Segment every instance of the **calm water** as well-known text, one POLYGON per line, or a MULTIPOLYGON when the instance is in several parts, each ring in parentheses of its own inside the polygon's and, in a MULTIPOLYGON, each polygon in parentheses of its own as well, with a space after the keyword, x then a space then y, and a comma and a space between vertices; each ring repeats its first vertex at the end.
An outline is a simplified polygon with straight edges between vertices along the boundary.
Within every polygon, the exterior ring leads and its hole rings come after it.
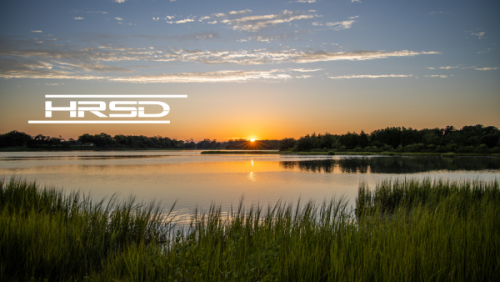
POLYGON ((213 202, 227 207, 237 204, 243 195, 247 204, 258 202, 262 204, 274 203, 279 200, 294 201, 298 199, 321 201, 337 196, 346 196, 352 203, 356 196, 359 182, 367 182, 373 189, 376 183, 383 179, 410 178, 425 178, 459 180, 470 179, 489 180, 500 179, 500 158, 486 157, 458 157, 454 158, 426 157, 349 156, 237 155, 203 155, 193 151, 148 151, 118 152, 0 152, 0 174, 6 177, 15 176, 30 180, 36 180, 41 184, 61 188, 67 191, 79 190, 90 194, 97 199, 117 193, 122 197, 127 197, 131 194, 136 195, 139 200, 159 200, 168 208, 177 200, 176 210, 179 215, 188 215, 195 207, 206 208, 213 202))

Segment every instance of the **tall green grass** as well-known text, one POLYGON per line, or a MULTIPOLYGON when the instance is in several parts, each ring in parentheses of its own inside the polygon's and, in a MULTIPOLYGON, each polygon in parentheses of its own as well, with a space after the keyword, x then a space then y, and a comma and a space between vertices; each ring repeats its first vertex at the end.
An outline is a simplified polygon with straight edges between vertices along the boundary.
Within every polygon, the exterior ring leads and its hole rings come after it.
POLYGON ((356 209, 358 217, 344 198, 318 204, 313 202, 290 204, 280 202, 273 206, 245 207, 243 203, 227 212, 215 206, 204 212, 194 212, 189 226, 183 229, 173 227, 172 222, 165 222, 160 209, 155 204, 138 206, 132 201, 117 203, 116 199, 93 204, 89 199, 75 194, 65 196, 60 192, 38 188, 35 184, 12 180, 1 184, 0 207, 0 281, 28 281, 32 276, 35 280, 64 281, 355 281, 495 281, 500 278, 500 191, 498 182, 455 182, 433 181, 381 182, 373 193, 364 185, 360 185, 356 209))
POLYGON ((163 221, 162 211, 156 203, 145 205, 137 204, 134 198, 118 203, 116 196, 106 201, 95 202, 79 193, 65 195, 61 192, 53 189, 41 189, 34 183, 12 179, 8 182, 0 181, 0 281, 17 280, 26 281, 33 277, 39 279, 46 279, 50 281, 79 280, 102 269, 102 261, 113 254, 128 249, 131 244, 146 244, 152 241, 165 241, 166 227, 163 221))

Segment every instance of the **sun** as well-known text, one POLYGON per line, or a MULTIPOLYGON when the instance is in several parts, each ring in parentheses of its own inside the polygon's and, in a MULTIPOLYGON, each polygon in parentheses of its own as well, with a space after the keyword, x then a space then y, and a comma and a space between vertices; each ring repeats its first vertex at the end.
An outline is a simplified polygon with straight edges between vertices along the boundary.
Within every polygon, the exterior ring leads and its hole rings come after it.
POLYGON ((256 140, 252 138, 252 139, 249 140, 252 142, 254 142, 256 140))

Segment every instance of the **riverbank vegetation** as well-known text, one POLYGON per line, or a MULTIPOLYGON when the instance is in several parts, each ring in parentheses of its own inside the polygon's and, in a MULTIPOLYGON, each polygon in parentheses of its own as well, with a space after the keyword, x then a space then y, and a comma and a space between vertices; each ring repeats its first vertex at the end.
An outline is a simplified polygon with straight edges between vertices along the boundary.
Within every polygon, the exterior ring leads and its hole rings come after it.
POLYGON ((280 151, 319 152, 367 152, 378 153, 383 152, 406 153, 443 153, 452 152, 462 154, 473 153, 477 154, 500 153, 500 132, 497 127, 489 126, 478 125, 474 126, 465 126, 461 129, 457 129, 452 126, 447 126, 446 128, 424 129, 420 130, 402 127, 390 127, 383 129, 376 130, 368 134, 362 131, 358 134, 349 132, 343 135, 321 134, 317 134, 307 135, 296 140, 292 138, 287 138, 280 141, 280 151))
POLYGON ((193 212, 191 223, 183 228, 175 228, 170 211, 162 211, 157 203, 141 204, 131 199, 121 202, 114 197, 105 201, 95 202, 79 193, 65 194, 57 190, 44 188, 25 181, 12 180, 0 182, 0 281, 411 281, 497 281, 500 277, 500 190, 498 182, 402 181, 382 181, 373 192, 364 184, 360 184, 355 213, 343 198, 321 203, 296 203, 292 205, 282 202, 266 207, 246 207, 242 204, 227 212, 213 205, 207 212, 193 212))
POLYGON ((71 139, 65 140, 62 136, 56 137, 45 136, 41 134, 34 136, 25 133, 14 131, 0 135, 0 151, 30 150, 97 150, 144 149, 175 149, 218 150, 222 149, 233 150, 279 150, 285 152, 296 152, 318 154, 342 152, 343 153, 383 153, 444 153, 467 154, 489 154, 500 153, 500 130, 493 126, 474 125, 476 126, 464 126, 461 130, 449 125, 445 128, 424 129, 420 130, 402 127, 391 127, 376 130, 368 134, 363 131, 359 133, 351 132, 341 135, 334 135, 330 133, 306 135, 298 139, 290 138, 285 138, 281 140, 259 140, 233 139, 222 142, 216 140, 206 139, 196 142, 192 139, 186 140, 180 140, 157 136, 153 137, 125 135, 119 135, 111 136, 105 133, 92 135, 86 134, 79 136, 77 140, 71 139))

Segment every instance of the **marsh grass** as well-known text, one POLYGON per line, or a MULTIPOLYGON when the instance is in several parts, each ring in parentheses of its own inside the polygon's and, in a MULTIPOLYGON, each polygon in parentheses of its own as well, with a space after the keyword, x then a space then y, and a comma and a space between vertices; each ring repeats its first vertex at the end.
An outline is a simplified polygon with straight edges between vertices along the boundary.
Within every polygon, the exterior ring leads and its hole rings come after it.
POLYGON ((133 199, 119 204, 115 199, 94 204, 87 198, 73 194, 66 196, 55 190, 41 189, 33 183, 12 181, 2 183, 0 198, 0 256, 0 281, 26 281, 30 279, 56 281, 319 281, 494 281, 500 278, 500 195, 498 182, 394 181, 382 181, 373 192, 365 184, 360 185, 356 211, 363 210, 357 217, 345 199, 334 199, 319 204, 311 202, 293 204, 280 202, 272 206, 255 206, 246 208, 242 200, 237 207, 226 212, 213 204, 207 212, 195 211, 188 228, 172 228, 171 221, 165 224, 158 205, 136 205, 133 199))
POLYGON ((18 280, 25 281, 32 277, 51 281, 78 280, 87 275, 100 270, 102 266, 102 261, 114 253, 123 251, 133 244, 146 244, 152 241, 164 242, 168 227, 164 223, 163 212, 157 203, 142 205, 137 203, 133 197, 120 203, 115 196, 106 201, 95 202, 79 193, 64 194, 54 189, 42 189, 35 183, 12 179, 8 181, 0 181, 0 256, 0 281, 18 280))

